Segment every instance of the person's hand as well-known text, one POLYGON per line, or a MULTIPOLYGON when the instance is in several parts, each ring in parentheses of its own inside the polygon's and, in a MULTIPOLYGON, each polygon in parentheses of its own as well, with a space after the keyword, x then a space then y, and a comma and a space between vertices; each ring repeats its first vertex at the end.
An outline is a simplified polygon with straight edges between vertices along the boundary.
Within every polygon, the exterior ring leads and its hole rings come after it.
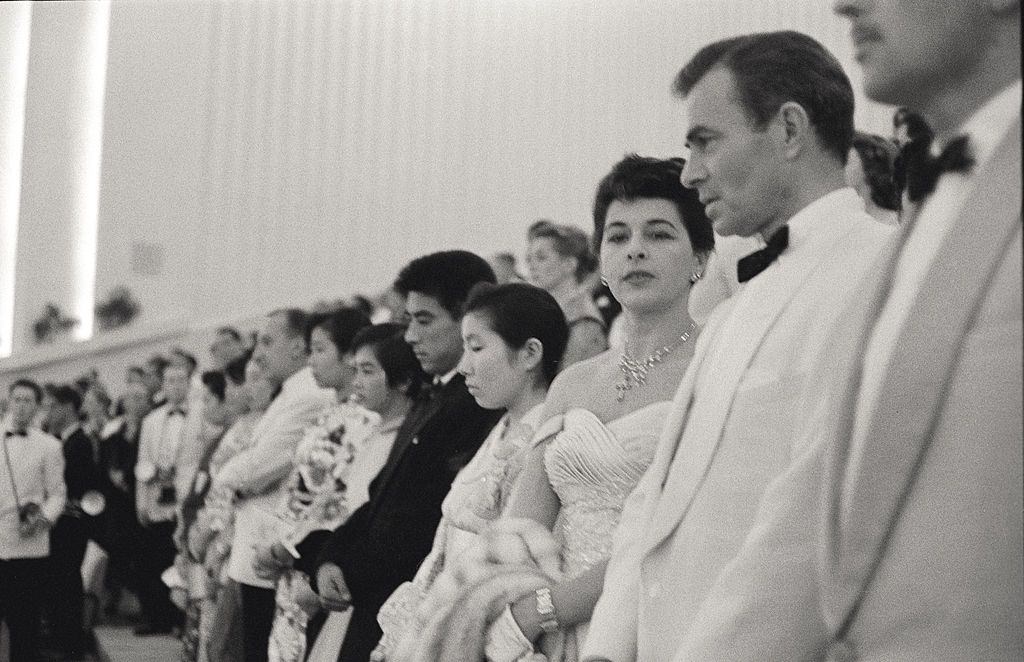
POLYGON ((46 517, 41 514, 36 514, 19 523, 18 531, 21 538, 30 538, 47 531, 51 528, 51 523, 46 517))
POLYGON ((492 662, 514 662, 534 653, 532 642, 525 636, 516 622, 510 610, 507 605, 500 615, 490 625, 487 630, 484 650, 486 659, 492 662))
POLYGON ((297 605, 311 618, 317 614, 321 609, 320 597, 314 592, 306 579, 300 579, 297 584, 294 598, 297 605))
POLYGON ((130 490, 124 471, 119 469, 110 469, 108 474, 111 484, 121 491, 124 492, 129 492, 130 490))
POLYGON ((326 563, 317 570, 317 584, 321 605, 326 609, 332 611, 346 611, 351 605, 351 595, 347 586, 341 569, 338 565, 331 563, 326 563))

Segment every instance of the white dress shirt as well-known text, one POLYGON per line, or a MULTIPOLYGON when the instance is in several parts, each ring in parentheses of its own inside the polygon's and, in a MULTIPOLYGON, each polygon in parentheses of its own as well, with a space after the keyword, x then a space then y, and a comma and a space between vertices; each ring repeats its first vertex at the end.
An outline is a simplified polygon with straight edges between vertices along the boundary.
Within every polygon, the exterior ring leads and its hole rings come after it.
POLYGON ((889 297, 874 327, 864 356, 862 377, 853 426, 849 466, 842 494, 842 505, 845 512, 861 458, 869 424, 898 338, 928 271, 960 212, 968 196, 977 184, 975 174, 982 169, 1021 112, 1022 86, 1019 79, 992 98, 967 121, 960 133, 968 136, 975 164, 969 173, 944 173, 940 178, 932 195, 924 202, 911 233, 907 238, 896 265, 889 297))
POLYGON ((8 426, 0 423, 0 560, 45 557, 49 555, 49 532, 44 528, 28 539, 19 535, 18 504, 35 503, 39 505, 43 514, 53 524, 64 510, 66 496, 64 477, 64 458, 60 441, 36 428, 29 428, 24 436, 7 436, 8 426))
MULTIPOLYGON (((152 471, 158 470, 166 472, 173 468, 174 472, 173 482, 177 498, 181 498, 188 492, 192 464, 191 459, 202 422, 197 411, 188 411, 183 415, 170 413, 176 409, 186 410, 187 402, 176 405, 166 403, 152 411, 143 419, 140 430, 139 455, 136 467, 136 477, 145 476, 152 471)), ((165 504, 158 503, 162 486, 159 481, 140 478, 136 490, 136 505, 138 513, 152 522, 162 522, 173 521, 176 515, 177 502, 165 504)))

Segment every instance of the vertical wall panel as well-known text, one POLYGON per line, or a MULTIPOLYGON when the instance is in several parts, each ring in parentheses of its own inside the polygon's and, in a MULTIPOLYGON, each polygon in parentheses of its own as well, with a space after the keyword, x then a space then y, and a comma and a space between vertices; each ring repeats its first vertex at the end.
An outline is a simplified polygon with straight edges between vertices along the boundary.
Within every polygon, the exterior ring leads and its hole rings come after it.
MULTIPOLYGON (((498 250, 522 251, 525 228, 539 216, 588 227, 592 190, 610 165, 628 151, 667 156, 682 152, 683 109, 669 92, 673 75, 697 48, 714 39, 747 31, 789 27, 810 32, 834 51, 856 80, 846 26, 823 2, 730 0, 330 0, 213 0, 191 3, 114 2, 112 9, 96 290, 101 296, 116 284, 128 284, 141 300, 148 322, 168 317, 207 320, 245 316, 270 307, 383 289, 409 257, 454 245, 487 253, 498 250), (130 257, 139 242, 163 252, 159 273, 134 274, 130 257)), ((865 102, 858 91, 858 124, 887 133, 889 110, 865 102)), ((39 133, 26 136, 25 162, 37 163, 49 140, 39 133)), ((21 323, 41 305, 42 290, 28 281, 21 323)))

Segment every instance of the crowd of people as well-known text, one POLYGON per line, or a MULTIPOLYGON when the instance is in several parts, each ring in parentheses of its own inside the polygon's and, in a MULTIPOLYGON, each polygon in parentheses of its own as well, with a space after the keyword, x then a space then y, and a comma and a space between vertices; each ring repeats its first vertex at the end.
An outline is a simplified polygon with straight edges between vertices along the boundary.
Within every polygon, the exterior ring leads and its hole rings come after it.
POLYGON ((183 661, 277 662, 819 660, 1019 660, 1024 652, 1024 533, 1021 260, 1020 15, 1018 3, 957 1, 937 13, 924 2, 838 0, 835 9, 850 22, 868 97, 900 107, 889 139, 854 131, 852 84, 834 56, 810 36, 788 31, 743 35, 706 44, 680 69, 672 87, 686 108, 686 159, 626 155, 595 187, 592 233, 540 219, 526 236, 528 278, 517 274, 514 257, 449 250, 416 257, 399 270, 392 291, 400 314, 370 309, 365 299, 315 312, 289 307, 267 313, 251 347, 233 327, 218 330, 207 371, 181 349, 132 369, 116 403, 94 379, 42 387, 27 378, 11 382, 2 426, 6 467, 0 468, 0 616, 9 626, 13 660, 35 660, 42 613, 59 654, 75 660, 89 649, 81 568, 90 538, 110 556, 107 589, 133 591, 141 604, 140 634, 179 632, 183 661))

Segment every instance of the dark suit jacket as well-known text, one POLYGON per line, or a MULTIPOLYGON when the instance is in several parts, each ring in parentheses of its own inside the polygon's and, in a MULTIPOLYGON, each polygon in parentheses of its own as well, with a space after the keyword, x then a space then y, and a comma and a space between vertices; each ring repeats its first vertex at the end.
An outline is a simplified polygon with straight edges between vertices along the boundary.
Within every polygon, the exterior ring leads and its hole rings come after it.
MULTIPOLYGON (((441 505, 457 473, 469 462, 501 415, 500 411, 481 409, 467 391, 462 375, 457 375, 431 399, 418 404, 410 413, 397 434, 390 456, 378 476, 370 485, 370 499, 327 539, 316 565, 331 562, 340 566, 352 595, 354 609, 376 612, 398 585, 412 578, 431 547, 435 531, 441 518, 441 505)), ((316 557, 316 546, 324 537, 311 535, 298 549, 304 558, 316 557)))
POLYGON ((65 463, 64 478, 67 490, 68 504, 64 514, 59 518, 51 532, 51 556, 55 559, 63 559, 62 564, 76 568, 80 565, 85 549, 86 541, 93 531, 95 523, 94 518, 83 515, 76 509, 77 503, 86 491, 97 489, 101 486, 95 461, 91 438, 79 427, 62 444, 65 463))
POLYGON ((91 438, 79 427, 63 443, 63 452, 65 460, 65 481, 67 489, 67 500, 72 501, 79 500, 86 491, 100 488, 100 481, 97 467, 94 457, 91 438))

